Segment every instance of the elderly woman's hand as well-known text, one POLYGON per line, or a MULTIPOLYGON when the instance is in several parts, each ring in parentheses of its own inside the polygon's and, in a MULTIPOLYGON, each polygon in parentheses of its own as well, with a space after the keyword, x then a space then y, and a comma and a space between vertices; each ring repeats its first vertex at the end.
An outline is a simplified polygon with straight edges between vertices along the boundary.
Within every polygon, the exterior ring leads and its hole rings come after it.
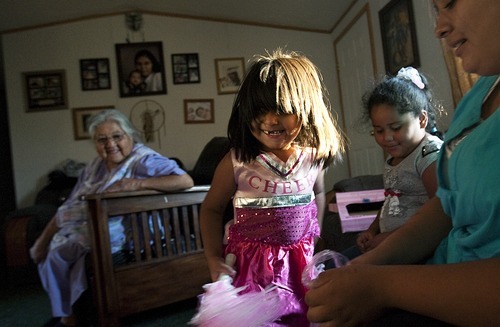
POLYGON ((129 178, 125 178, 116 182, 109 187, 106 191, 108 193, 114 192, 118 192, 135 191, 143 189, 142 186, 142 181, 144 180, 138 179, 129 178))
POLYGON ((34 245, 30 248, 29 252, 31 259, 37 264, 41 262, 46 258, 48 251, 48 246, 45 244, 39 239, 33 244, 34 245))

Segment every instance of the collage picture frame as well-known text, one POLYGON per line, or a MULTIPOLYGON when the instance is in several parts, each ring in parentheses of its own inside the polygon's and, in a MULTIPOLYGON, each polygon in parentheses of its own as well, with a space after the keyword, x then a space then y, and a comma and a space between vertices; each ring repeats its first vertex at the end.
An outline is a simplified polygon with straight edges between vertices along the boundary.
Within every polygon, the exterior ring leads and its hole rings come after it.
POLYGON ((197 53, 190 53, 186 54, 171 54, 172 61, 173 83, 178 84, 201 83, 200 73, 199 60, 197 53))
POLYGON ((83 91, 89 91, 98 90, 111 89, 111 83, 109 67, 109 58, 93 58, 91 59, 81 59, 80 62, 81 87, 83 91))
POLYGON ((23 79, 25 84, 26 106, 26 112, 38 112, 42 111, 66 109, 68 108, 66 76, 66 70, 53 70, 49 71, 44 71, 26 72, 22 73, 23 79))

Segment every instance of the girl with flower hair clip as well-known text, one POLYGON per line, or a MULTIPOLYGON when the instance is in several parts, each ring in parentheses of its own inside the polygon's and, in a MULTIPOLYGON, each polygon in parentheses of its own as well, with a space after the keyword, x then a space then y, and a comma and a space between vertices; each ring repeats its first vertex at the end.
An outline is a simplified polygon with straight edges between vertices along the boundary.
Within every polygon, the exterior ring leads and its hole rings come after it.
POLYGON ((357 246, 346 250, 344 254, 351 259, 376 247, 381 242, 393 231, 405 223, 428 199, 433 197, 437 189, 436 172, 436 159, 442 143, 439 132, 437 131, 435 118, 440 109, 433 101, 426 78, 413 67, 405 67, 400 69, 396 76, 385 76, 371 91, 364 94, 363 99, 364 110, 362 120, 371 122, 373 128, 371 132, 377 143, 388 155, 384 169, 384 175, 385 201, 376 218, 366 231, 359 234, 356 241, 357 246))

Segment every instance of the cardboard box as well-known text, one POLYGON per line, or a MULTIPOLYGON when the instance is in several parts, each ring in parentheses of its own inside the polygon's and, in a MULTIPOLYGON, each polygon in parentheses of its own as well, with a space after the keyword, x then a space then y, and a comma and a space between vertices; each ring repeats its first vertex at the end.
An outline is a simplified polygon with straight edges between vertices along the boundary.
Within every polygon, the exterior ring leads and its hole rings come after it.
MULTIPOLYGON (((370 190, 351 192, 336 192, 336 208, 339 215, 343 233, 350 232, 363 231, 367 229, 375 218, 385 199, 384 189, 379 189, 375 190, 370 190)), ((329 205, 329 209, 334 212, 335 206, 329 205)))

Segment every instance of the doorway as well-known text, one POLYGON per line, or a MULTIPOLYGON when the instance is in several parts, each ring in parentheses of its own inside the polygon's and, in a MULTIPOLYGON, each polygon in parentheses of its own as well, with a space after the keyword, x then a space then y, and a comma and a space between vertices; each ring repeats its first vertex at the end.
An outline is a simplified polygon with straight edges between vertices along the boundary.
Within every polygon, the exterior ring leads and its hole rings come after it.
POLYGON ((382 174, 384 165, 384 156, 383 152, 374 140, 369 131, 361 131, 359 127, 359 119, 362 108, 362 96, 370 83, 374 80, 377 73, 375 55, 375 50, 368 3, 361 10, 334 42, 334 47, 340 98, 340 104, 343 115, 343 127, 349 141, 347 152, 347 157, 350 177, 371 174, 382 174))

